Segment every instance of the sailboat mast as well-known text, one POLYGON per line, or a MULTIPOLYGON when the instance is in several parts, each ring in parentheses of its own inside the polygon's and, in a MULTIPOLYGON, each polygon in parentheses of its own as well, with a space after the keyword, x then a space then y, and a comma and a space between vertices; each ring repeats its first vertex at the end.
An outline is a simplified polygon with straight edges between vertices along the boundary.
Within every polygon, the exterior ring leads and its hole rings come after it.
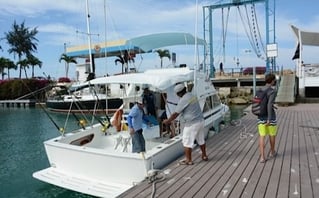
POLYGON ((87 28, 88 44, 89 55, 90 67, 90 72, 88 73, 94 73, 93 68, 92 52, 91 47, 91 40, 90 25, 90 21, 89 6, 88 0, 86 0, 86 7, 87 23, 87 28))

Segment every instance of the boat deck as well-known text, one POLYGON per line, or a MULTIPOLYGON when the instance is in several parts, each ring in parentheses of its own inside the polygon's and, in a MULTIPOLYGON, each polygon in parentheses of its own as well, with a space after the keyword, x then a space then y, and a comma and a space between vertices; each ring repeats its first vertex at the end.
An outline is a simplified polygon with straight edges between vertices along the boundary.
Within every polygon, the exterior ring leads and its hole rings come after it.
MULTIPOLYGON (((233 125, 229 125, 220 133, 215 135, 207 141, 207 150, 210 161, 206 162, 201 160, 198 147, 193 152, 193 157, 194 165, 178 165, 178 160, 174 161, 162 171, 166 173, 164 179, 153 182, 146 180, 127 191, 119 196, 123 198, 130 197, 210 197, 267 197, 271 198, 276 197, 319 197, 319 104, 298 104, 294 106, 279 107, 277 111, 278 121, 278 134, 276 140, 277 157, 266 161, 266 163, 259 163, 258 136, 256 129, 256 117, 249 112, 233 125)), ((269 143, 267 138, 266 152, 269 150, 269 143)), ((163 174, 159 173, 158 178, 163 174)))

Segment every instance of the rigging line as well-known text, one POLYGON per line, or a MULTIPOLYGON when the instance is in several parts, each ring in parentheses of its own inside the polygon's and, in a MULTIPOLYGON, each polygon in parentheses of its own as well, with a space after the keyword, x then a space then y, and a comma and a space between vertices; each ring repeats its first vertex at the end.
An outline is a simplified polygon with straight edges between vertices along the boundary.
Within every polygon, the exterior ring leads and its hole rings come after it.
MULTIPOLYGON (((93 126, 94 118, 98 120, 100 124, 101 123, 102 125, 103 126, 105 125, 103 124, 102 123, 102 121, 101 121, 95 116, 96 114, 96 110, 99 106, 100 105, 100 101, 99 97, 96 92, 95 87, 91 88, 93 89, 93 93, 96 98, 97 98, 96 102, 94 106, 94 109, 92 113, 92 119, 91 123, 93 126)), ((106 104, 107 102, 107 97, 106 99, 106 104)), ((104 115, 107 116, 107 113, 104 115)), ((89 83, 90 85, 90 82, 89 83)))
MULTIPOLYGON (((66 130, 67 125, 69 118, 70 114, 72 113, 73 117, 77 120, 78 124, 80 124, 80 119, 73 113, 75 112, 72 112, 72 107, 74 103, 75 105, 78 109, 80 109, 79 105, 72 99, 69 109, 68 114, 67 112, 67 117, 65 121, 64 128, 66 130)), ((82 126, 81 125, 82 129, 86 129, 84 128, 86 127, 82 126)), ((88 119, 86 118, 85 118, 86 120, 88 119)), ((76 99, 76 96, 75 97, 76 99)))
MULTIPOLYGON (((86 121, 88 121, 88 119, 86 115, 85 115, 83 110, 87 108, 81 104, 83 103, 79 100, 77 98, 75 94, 71 94, 74 96, 76 97, 74 98, 78 101, 74 101, 74 103, 76 106, 78 110, 80 110, 81 115, 85 118, 86 121)), ((102 126, 106 126, 105 125, 102 121, 101 119, 96 116, 95 112, 93 112, 89 109, 86 110, 88 110, 87 112, 93 116, 102 126)), ((98 95, 97 97, 96 95, 97 99, 97 103, 99 100, 98 95)), ((95 94, 95 88, 93 88, 94 92, 95 94)), ((107 113, 105 116, 108 118, 108 117, 107 113)), ((92 122, 91 125, 93 124, 92 122)))
MULTIPOLYGON (((238 50, 239 52, 238 39, 238 23, 236 23, 236 51, 237 55, 236 53, 237 59, 236 63, 239 63, 239 59, 238 56, 239 58, 238 50)), ((236 11, 236 20, 238 18, 237 13, 236 11)), ((237 9, 239 9, 239 6, 237 6, 237 9)))
POLYGON ((199 62, 198 47, 197 37, 198 35, 198 0, 196 0, 196 5, 195 9, 196 7, 195 20, 195 35, 194 33, 195 37, 195 44, 194 55, 195 53, 194 60, 195 68, 194 68, 196 72, 199 68, 199 62))
POLYGON ((222 8, 222 43, 223 55, 222 53, 223 57, 223 61, 225 65, 225 41, 226 43, 225 39, 226 41, 225 35, 226 37, 225 33, 226 35, 225 30, 226 32, 225 28, 224 15, 224 8, 222 8))
POLYGON ((259 39, 262 46, 262 48, 265 56, 266 53, 265 48, 266 50, 265 45, 262 39, 259 26, 258 23, 257 18, 255 5, 253 5, 253 7, 255 15, 254 14, 255 18, 256 24, 258 32, 259 39))
MULTIPOLYGON (((248 14, 247 6, 245 4, 245 9, 247 24, 249 28, 250 31, 249 32, 250 38, 247 33, 247 36, 250 41, 251 45, 251 46, 254 50, 256 54, 257 55, 258 55, 258 51, 257 49, 253 38, 254 38, 252 31, 251 23, 250 22, 250 18, 248 14)), ((244 21, 243 19, 243 23, 244 25, 244 21)))
POLYGON ((258 41, 256 33, 255 17, 254 16, 255 14, 252 8, 253 4, 251 7, 251 19, 253 28, 252 31, 253 29, 253 34, 256 47, 258 53, 258 57, 262 56, 261 55, 258 41))
POLYGON ((252 47, 257 57, 259 57, 260 54, 255 41, 254 39, 253 28, 251 22, 250 24, 251 19, 248 14, 247 6, 245 6, 245 10, 247 23, 249 28, 250 37, 249 38, 251 43, 251 47, 252 47))
POLYGON ((226 60, 225 55, 226 57, 225 49, 226 37, 228 28, 228 24, 230 9, 230 7, 228 7, 227 17, 226 18, 226 23, 224 20, 224 8, 222 8, 222 29, 223 45, 223 62, 225 65, 226 60))
POLYGON ((257 27, 258 33, 260 34, 258 26, 256 19, 257 19, 256 14, 256 13, 255 9, 252 9, 256 7, 255 6, 253 3, 251 7, 252 19, 254 34, 255 42, 258 52, 259 56, 258 57, 262 59, 263 59, 260 49, 260 48, 257 35, 256 32, 256 25, 257 27))
POLYGON ((36 101, 44 112, 48 117, 50 120, 52 122, 59 132, 61 132, 63 129, 60 127, 58 125, 50 115, 44 107, 36 95, 35 95, 24 81, 25 80, 20 79, 25 86, 26 88, 27 86, 28 91, 30 91, 31 92, 33 97, 34 97, 36 101))
POLYGON ((107 49, 106 51, 107 47, 107 17, 106 8, 107 10, 106 5, 106 0, 104 0, 104 6, 103 4, 104 8, 103 10, 104 12, 104 40, 105 48, 104 52, 105 60, 105 72, 107 75, 108 71, 107 64, 108 63, 107 58, 107 49))
POLYGON ((245 24, 243 19, 242 14, 239 8, 238 7, 238 12, 239 12, 242 23, 247 37, 250 44, 256 55, 257 55, 257 51, 254 44, 253 40, 249 36, 246 25, 245 24))

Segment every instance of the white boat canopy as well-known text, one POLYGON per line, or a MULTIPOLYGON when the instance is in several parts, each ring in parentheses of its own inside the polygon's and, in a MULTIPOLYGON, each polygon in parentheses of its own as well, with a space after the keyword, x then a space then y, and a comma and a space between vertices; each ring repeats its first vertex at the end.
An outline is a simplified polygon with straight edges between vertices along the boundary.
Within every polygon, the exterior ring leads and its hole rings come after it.
POLYGON ((142 84, 146 84, 155 88, 161 91, 163 91, 170 87, 175 85, 176 83, 190 81, 194 79, 194 70, 190 70, 189 68, 170 68, 165 70, 159 69, 146 70, 146 71, 142 73, 134 73, 117 75, 105 77, 97 78, 85 83, 86 84, 142 84))
POLYGON ((319 46, 319 32, 313 32, 303 31, 296 27, 292 25, 291 26, 291 27, 294 33, 297 38, 298 42, 301 42, 303 46, 304 45, 315 46, 319 46))
MULTIPOLYGON (((122 54, 126 50, 136 54, 141 53, 148 53, 155 49, 164 47, 168 46, 187 45, 206 45, 205 40, 199 38, 195 38, 192 34, 188 33, 180 32, 170 32, 166 33, 162 33, 150 34, 137 37, 126 40, 127 39, 120 39, 122 40, 104 42, 92 44, 91 53, 97 58, 108 56, 117 56, 122 54)), ((67 47, 66 51, 67 55, 73 57, 77 57, 88 58, 89 50, 87 45, 81 45, 77 46, 73 46, 67 47)))
POLYGON ((143 51, 146 52, 150 52, 154 49, 155 49, 168 46, 181 45, 193 45, 197 44, 200 45, 204 45, 206 44, 205 40, 197 38, 197 39, 192 35, 188 33, 159 33, 157 34, 151 34, 143 36, 133 38, 129 40, 127 40, 126 45, 129 46, 134 46, 139 48, 143 51))

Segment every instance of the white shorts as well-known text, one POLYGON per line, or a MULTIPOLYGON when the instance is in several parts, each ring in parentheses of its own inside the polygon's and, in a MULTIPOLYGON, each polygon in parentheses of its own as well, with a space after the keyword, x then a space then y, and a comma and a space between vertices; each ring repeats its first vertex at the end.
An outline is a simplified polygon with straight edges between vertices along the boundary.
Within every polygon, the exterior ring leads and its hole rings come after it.
POLYGON ((204 129, 204 121, 199 121, 201 122, 197 122, 189 126, 185 126, 183 130, 183 137, 182 142, 184 147, 191 148, 193 147, 195 139, 199 145, 201 145, 205 144, 204 129))

